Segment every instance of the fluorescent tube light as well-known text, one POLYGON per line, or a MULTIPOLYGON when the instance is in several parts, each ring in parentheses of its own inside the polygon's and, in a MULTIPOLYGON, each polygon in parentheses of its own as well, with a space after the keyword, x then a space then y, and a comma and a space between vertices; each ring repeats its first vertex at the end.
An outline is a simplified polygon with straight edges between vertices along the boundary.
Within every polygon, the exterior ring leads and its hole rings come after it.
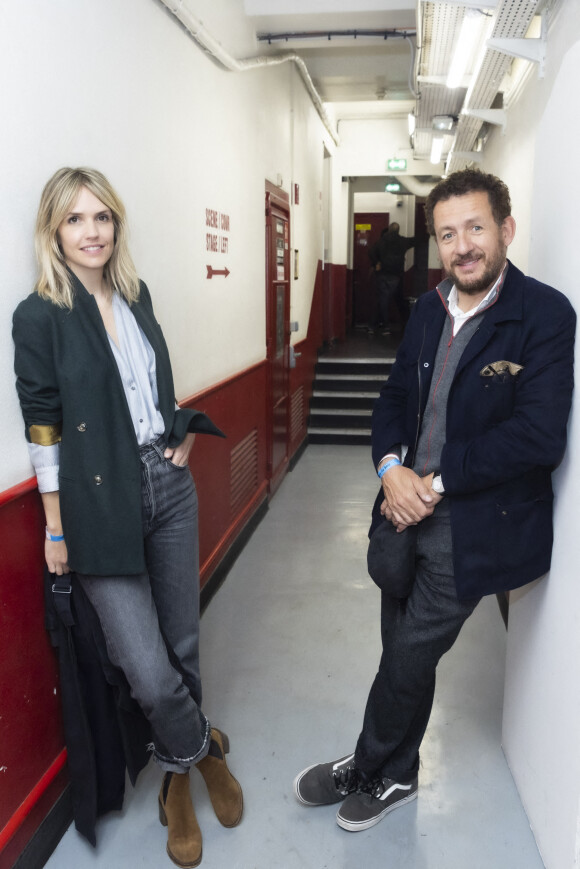
POLYGON ((435 137, 435 135, 432 139, 432 145, 430 159, 431 164, 438 164, 441 160, 444 138, 442 137, 435 137))
POLYGON ((466 9, 448 74, 446 82, 447 87, 453 89, 460 86, 464 78, 468 63, 473 56, 474 51, 480 32, 480 14, 478 10, 474 9, 466 9))

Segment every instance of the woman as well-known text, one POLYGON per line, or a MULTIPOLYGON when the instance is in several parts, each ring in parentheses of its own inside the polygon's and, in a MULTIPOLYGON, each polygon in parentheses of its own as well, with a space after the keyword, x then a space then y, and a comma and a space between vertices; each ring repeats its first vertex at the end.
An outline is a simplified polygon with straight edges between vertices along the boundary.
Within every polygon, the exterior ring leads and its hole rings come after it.
POLYGON ((73 571, 99 618, 110 660, 124 672, 133 695, 150 722, 154 737, 154 757, 165 773, 159 797, 160 818, 168 827, 168 854, 178 866, 197 866, 202 858, 202 842, 189 791, 189 767, 196 765, 205 779, 218 819, 228 827, 241 821, 243 793, 225 763, 228 739, 210 724, 202 711, 198 651, 199 600, 197 521, 197 497, 187 462, 196 431, 222 434, 204 414, 176 407, 169 356, 161 330, 155 319, 148 289, 138 278, 127 247, 125 208, 105 177, 95 170, 62 168, 48 181, 41 198, 34 239, 41 273, 34 292, 17 307, 14 317, 17 387, 46 518, 45 556, 49 571, 60 575, 73 571))

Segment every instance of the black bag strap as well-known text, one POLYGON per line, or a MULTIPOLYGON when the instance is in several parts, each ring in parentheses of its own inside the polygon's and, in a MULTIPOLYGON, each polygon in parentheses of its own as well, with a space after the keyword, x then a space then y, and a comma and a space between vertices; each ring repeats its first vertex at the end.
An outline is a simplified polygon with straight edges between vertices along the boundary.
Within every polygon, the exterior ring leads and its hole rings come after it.
POLYGON ((75 625, 75 620, 73 615, 71 603, 72 583, 73 574, 70 573, 61 575, 51 574, 52 584, 52 589, 54 605, 60 619, 66 627, 71 627, 75 625))

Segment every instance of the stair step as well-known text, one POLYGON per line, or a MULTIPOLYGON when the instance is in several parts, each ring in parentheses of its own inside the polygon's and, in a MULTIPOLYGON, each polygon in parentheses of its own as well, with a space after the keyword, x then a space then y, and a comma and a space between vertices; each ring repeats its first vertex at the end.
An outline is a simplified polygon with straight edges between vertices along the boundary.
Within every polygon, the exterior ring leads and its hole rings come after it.
POLYGON ((310 443, 327 444, 352 444, 371 445, 371 418, 374 405, 395 361, 394 354, 381 357, 361 358, 318 358, 310 406, 310 414, 308 428, 308 439, 310 443))
POLYGON ((309 426, 308 429, 308 435, 347 435, 349 434, 364 435, 370 438, 371 434, 371 428, 358 429, 347 427, 331 427, 309 426))
POLYGON ((360 414, 346 415, 341 411, 333 412, 324 414, 319 411, 311 411, 308 424, 312 428, 322 428, 326 429, 341 428, 345 428, 368 429, 370 424, 370 414, 366 416, 361 416, 360 414))
POLYGON ((354 408, 318 408, 314 411, 317 415, 328 416, 338 416, 368 417, 370 418, 372 414, 372 409, 354 408))
POLYGON ((318 371, 314 380, 315 384, 327 379, 331 381, 338 380, 344 380, 348 383, 359 383, 363 380, 374 380, 378 383, 382 383, 385 379, 385 375, 380 373, 376 374, 368 374, 363 371, 358 372, 355 374, 339 373, 322 371, 318 371))
POLYGON ((320 356, 317 361, 319 365, 330 365, 330 364, 339 366, 356 365, 378 365, 393 364, 395 361, 395 356, 360 358, 331 358, 324 356, 320 356))
POLYGON ((370 430, 354 429, 343 428, 331 429, 313 427, 308 429, 308 439, 309 443, 324 444, 335 444, 370 445, 371 441, 371 437, 370 430))
POLYGON ((316 371, 321 372, 325 371, 337 373, 353 373, 364 371, 371 373, 383 374, 391 368, 396 358, 394 357, 367 359, 326 359, 320 357, 316 366, 316 371))
POLYGON ((384 385, 387 381, 387 377, 381 377, 380 380, 368 380, 367 378, 354 380, 347 380, 343 377, 338 377, 333 380, 321 377, 317 377, 313 384, 314 389, 318 392, 323 392, 327 395, 330 395, 345 392, 357 392, 360 394, 372 392, 375 398, 379 398, 379 393, 384 385))
POLYGON ((359 413, 370 416, 372 412, 377 398, 376 394, 362 399, 357 396, 351 397, 345 397, 340 393, 331 391, 311 397, 310 406, 310 412, 315 413, 323 410, 331 412, 349 412, 354 414, 359 413))
MULTIPOLYGON (((375 391, 347 391, 333 390, 333 395, 335 398, 350 399, 365 399, 376 400, 378 393, 375 391)), ((315 380, 312 396, 318 398, 328 397, 328 390, 320 390, 316 389, 316 382, 315 380)))

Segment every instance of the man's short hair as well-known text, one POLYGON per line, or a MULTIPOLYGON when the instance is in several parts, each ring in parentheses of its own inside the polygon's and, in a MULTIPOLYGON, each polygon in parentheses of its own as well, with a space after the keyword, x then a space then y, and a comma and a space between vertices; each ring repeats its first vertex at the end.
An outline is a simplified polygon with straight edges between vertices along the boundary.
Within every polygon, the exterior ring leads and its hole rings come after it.
POLYGON ((487 193, 495 222, 501 226, 506 217, 511 216, 511 203, 509 191, 505 183, 494 175, 485 173, 478 169, 465 169, 451 174, 436 185, 428 195, 425 205, 425 214, 428 231, 431 235, 435 235, 433 213, 436 204, 456 196, 463 196, 473 192, 483 191, 487 193))

